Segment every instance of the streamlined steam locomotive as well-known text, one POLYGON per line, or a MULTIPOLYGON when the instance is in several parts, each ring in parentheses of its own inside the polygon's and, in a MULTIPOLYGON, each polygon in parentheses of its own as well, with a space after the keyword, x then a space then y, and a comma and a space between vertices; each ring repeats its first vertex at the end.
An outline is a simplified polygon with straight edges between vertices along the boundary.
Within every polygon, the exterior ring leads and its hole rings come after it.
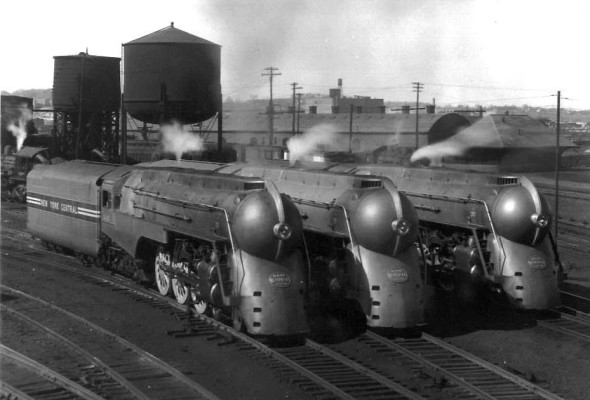
POLYGON ((336 164, 327 167, 326 170, 351 173, 356 175, 373 174, 390 178, 399 190, 411 200, 417 211, 420 224, 424 261, 439 286, 448 291, 454 290, 461 281, 488 285, 493 291, 504 293, 514 306, 524 309, 549 309, 559 304, 559 293, 557 281, 558 252, 550 231, 552 216, 549 204, 529 179, 523 176, 506 176, 427 168, 408 168, 384 165, 352 165, 336 164))
POLYGON ((375 328, 392 328, 399 329, 412 328, 423 322, 422 280, 419 262, 414 246, 418 232, 418 220, 413 206, 405 195, 401 194, 387 178, 374 176, 356 176, 333 172, 313 171, 289 167, 286 163, 281 166, 273 165, 255 166, 243 164, 231 164, 218 168, 217 172, 248 176, 258 176, 269 179, 276 184, 280 192, 287 194, 297 205, 302 215, 307 248, 312 258, 313 282, 328 293, 352 301, 352 307, 359 307, 365 315, 367 326, 375 328))
POLYGON ((301 251, 302 221, 296 206, 270 182, 255 178, 241 177, 207 171, 174 167, 179 163, 125 166, 81 161, 73 161, 55 165, 38 165, 27 176, 28 229, 35 236, 47 242, 75 251, 84 257, 142 279, 153 279, 161 294, 173 293, 179 303, 191 302, 199 313, 220 313, 231 316, 235 327, 256 335, 302 335, 308 331, 304 302, 306 295, 305 266, 301 251))
MULTIPOLYGON (((199 170, 211 170, 220 175, 264 178, 274 183, 280 192, 286 194, 297 206, 302 216, 306 249, 312 261, 309 280, 312 293, 311 307, 320 306, 329 297, 349 300, 351 309, 360 309, 365 316, 368 327, 402 329, 415 327, 423 321, 422 281, 418 257, 413 245, 418 232, 418 223, 415 210, 405 195, 399 193, 388 178, 372 176, 364 176, 290 168, 284 162, 282 166, 272 165, 257 166, 237 163, 226 164, 192 161, 183 161, 181 167, 199 170)), ((161 160, 151 165, 164 166, 178 165, 175 161, 161 160)))

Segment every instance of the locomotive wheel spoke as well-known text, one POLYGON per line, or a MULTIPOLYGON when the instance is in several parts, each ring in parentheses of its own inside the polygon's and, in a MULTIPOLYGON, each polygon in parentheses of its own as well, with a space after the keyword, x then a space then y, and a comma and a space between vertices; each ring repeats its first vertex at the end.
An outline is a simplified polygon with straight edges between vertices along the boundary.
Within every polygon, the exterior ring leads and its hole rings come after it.
POLYGON ((172 280, 172 288, 176 299, 179 304, 186 304, 188 300, 189 296, 190 289, 189 288, 185 283, 178 279, 174 278, 172 280))
POLYGON ((170 258, 170 254, 166 252, 158 252, 155 261, 155 277, 156 285, 161 295, 166 295, 170 292, 171 286, 171 279, 169 274, 162 269, 163 265, 169 268, 171 263, 170 258))

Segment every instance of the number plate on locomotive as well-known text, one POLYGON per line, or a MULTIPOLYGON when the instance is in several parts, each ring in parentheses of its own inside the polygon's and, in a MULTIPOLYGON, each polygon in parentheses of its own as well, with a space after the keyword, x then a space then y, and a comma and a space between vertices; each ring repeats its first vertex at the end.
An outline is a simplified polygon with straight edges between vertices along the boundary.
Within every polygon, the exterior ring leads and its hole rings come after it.
POLYGON ((387 272, 387 276, 390 281, 397 283, 402 283, 407 281, 409 277, 407 271, 401 268, 395 268, 393 269, 392 269, 387 272))
POLYGON ((289 275, 285 273, 276 272, 269 275, 269 283, 273 286, 281 288, 289 287, 291 283, 291 279, 289 275))
POLYGON ((528 265, 533 269, 541 270, 542 269, 546 268, 547 264, 545 259, 543 257, 539 256, 533 256, 535 255, 528 257, 528 265))

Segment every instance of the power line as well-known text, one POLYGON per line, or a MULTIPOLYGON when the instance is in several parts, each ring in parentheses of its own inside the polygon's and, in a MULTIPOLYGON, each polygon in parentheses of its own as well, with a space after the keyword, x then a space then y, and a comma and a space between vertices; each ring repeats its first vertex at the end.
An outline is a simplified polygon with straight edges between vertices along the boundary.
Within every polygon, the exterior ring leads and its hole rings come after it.
POLYGON ((521 88, 507 87, 489 86, 467 85, 463 84, 459 84, 437 83, 427 82, 428 85, 434 86, 453 87, 466 88, 477 89, 500 90, 526 91, 547 91, 551 90, 547 88, 540 88, 536 89, 532 88, 521 88))

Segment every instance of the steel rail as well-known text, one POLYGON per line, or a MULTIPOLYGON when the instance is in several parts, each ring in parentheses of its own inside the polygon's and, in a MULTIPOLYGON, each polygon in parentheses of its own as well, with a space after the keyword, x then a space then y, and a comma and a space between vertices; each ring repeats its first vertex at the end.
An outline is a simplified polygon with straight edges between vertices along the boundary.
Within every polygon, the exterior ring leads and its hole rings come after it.
POLYGON ((52 382, 72 393, 82 398, 90 400, 104 400, 103 398, 73 381, 37 362, 25 356, 2 344, 0 344, 0 354, 2 357, 6 357, 23 366, 35 372, 35 373, 52 382))
POLYGON ((563 398, 540 387, 501 368, 476 356, 433 336, 427 334, 423 334, 423 338, 463 357, 511 381, 549 400, 563 400, 563 398))
POLYGON ((382 337, 372 332, 368 331, 364 334, 374 340, 375 340, 384 345, 390 347, 412 359, 439 373, 451 382, 452 382, 459 386, 466 388, 473 393, 483 399, 494 400, 494 397, 489 395, 473 385, 467 382, 462 378, 447 370, 439 366, 417 354, 398 345, 396 343, 382 337))
POLYGON ((588 319, 570 315, 562 312, 559 313, 561 318, 546 320, 537 320, 537 324, 543 327, 578 338, 579 339, 590 342, 590 322, 588 319))
POLYGON ((0 398, 6 399, 23 400, 35 400, 34 398, 28 395, 20 390, 9 384, 5 382, 0 381, 0 398))
MULTIPOLYGON (((331 383, 317 374, 309 370, 275 350, 256 340, 216 320, 201 314, 195 314, 196 319, 203 321, 245 343, 251 346, 260 352, 286 366, 290 368, 302 376, 310 380, 323 389, 342 399, 354 399, 355 397, 331 383)), ((184 312, 187 310, 186 306, 178 304, 174 299, 160 296, 156 292, 136 287, 115 276, 101 276, 86 269, 79 269, 49 262, 45 260, 38 259, 38 261, 62 269, 87 276, 113 286, 121 287, 128 292, 140 297, 148 299, 156 298, 167 303, 171 307, 184 312)), ((194 314, 194 310, 190 309, 191 314, 194 314)), ((0 289, 5 288, 1 284, 0 289)), ((410 397, 416 399, 422 397, 410 397)), ((417 396, 414 392, 413 396, 417 396)))
POLYGON ((128 380, 108 365, 98 358, 60 334, 46 326, 45 326, 29 317, 10 307, 0 303, 0 310, 7 312, 48 334, 73 349, 91 363, 99 367, 102 371, 113 379, 120 385, 128 390, 136 397, 139 399, 149 400, 149 396, 147 396, 128 380))
POLYGON ((403 395, 409 399, 420 400, 425 398, 416 393, 372 370, 324 346, 309 339, 306 340, 306 345, 340 362, 369 377, 387 387, 403 395))
MULTIPOLYGON (((423 333, 421 338, 426 341, 464 358, 472 363, 509 381, 517 386, 543 398, 551 400, 563 400, 561 397, 542 388, 505 370, 474 355, 456 347, 442 340, 427 334, 423 333)), ((492 399, 497 399, 494 395, 489 393, 473 384, 466 381, 465 378, 446 369, 426 359, 422 355, 405 348, 400 344, 382 337, 371 332, 367 332, 366 335, 382 344, 391 348, 430 368, 432 368, 454 383, 469 390, 483 398, 492 399)))
MULTIPOLYGON (((302 367, 295 362, 256 340, 229 327, 216 320, 197 313, 196 318, 208 323, 221 331, 225 332, 246 343, 267 356, 272 358, 296 371, 303 376, 309 379, 319 386, 340 398, 352 400, 354 398, 322 378, 308 370, 302 367)), ((125 289, 141 296, 152 298, 157 294, 146 290, 135 288, 130 285, 123 282, 115 282, 97 274, 89 274, 89 271, 82 271, 72 268, 38 259, 42 262, 59 268, 86 275, 92 276, 93 278, 102 280, 107 283, 117 286, 123 286, 125 289)), ((161 298, 164 302, 178 310, 186 311, 186 307, 179 304, 173 299, 161 298)), ((52 305, 27 294, 23 293, 23 295, 44 303, 51 307, 52 305)), ((21 292, 4 286, 0 284, 0 289, 12 290, 20 294, 21 292)), ((208 397, 213 400, 216 397, 208 397)), ((96 329, 103 329, 97 326, 96 329)))
POLYGON ((70 312, 38 298, 13 288, 0 284, 0 289, 10 292, 17 295, 39 303, 53 310, 63 314, 77 321, 127 347, 144 358, 158 368, 163 370, 184 384, 204 397, 211 400, 219 400, 219 398, 205 388, 162 360, 132 343, 91 322, 80 317, 70 312))

